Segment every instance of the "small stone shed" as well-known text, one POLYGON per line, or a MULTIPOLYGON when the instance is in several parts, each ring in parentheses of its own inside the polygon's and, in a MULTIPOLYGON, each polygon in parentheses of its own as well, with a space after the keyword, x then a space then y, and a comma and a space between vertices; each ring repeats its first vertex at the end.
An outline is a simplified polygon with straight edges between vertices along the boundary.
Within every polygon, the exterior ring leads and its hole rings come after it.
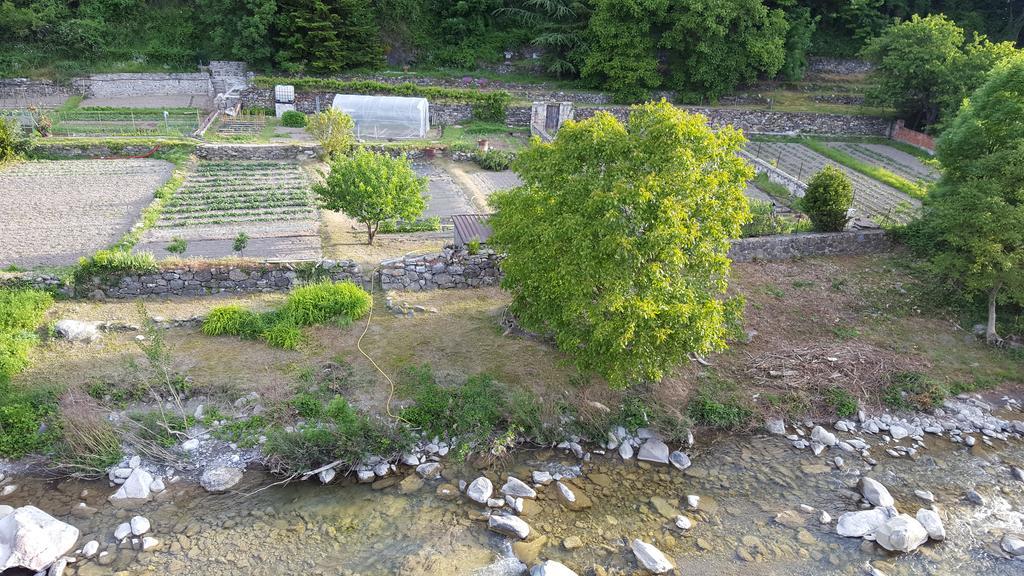
POLYGON ((451 216, 453 224, 454 244, 456 248, 461 248, 471 241, 475 240, 483 244, 488 241, 492 233, 492 229, 487 222, 490 214, 464 214, 451 216))

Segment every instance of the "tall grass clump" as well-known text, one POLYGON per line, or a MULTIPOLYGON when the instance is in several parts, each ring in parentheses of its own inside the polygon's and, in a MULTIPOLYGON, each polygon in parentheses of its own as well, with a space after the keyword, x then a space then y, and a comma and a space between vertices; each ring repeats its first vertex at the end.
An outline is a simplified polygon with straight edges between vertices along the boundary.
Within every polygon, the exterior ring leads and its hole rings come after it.
POLYGON ((28 363, 28 354, 39 338, 34 331, 42 321, 45 314, 53 302, 52 296, 45 292, 33 289, 22 289, 0 288, 0 383, 22 370, 28 363))
POLYGON ((105 411, 91 398, 85 394, 69 391, 61 397, 59 402, 61 437, 58 453, 58 460, 63 467, 68 468, 76 473, 89 474, 100 474, 120 461, 122 457, 121 436, 108 419, 105 411))
POLYGON ((149 252, 132 253, 128 250, 115 249, 111 250, 100 250, 91 256, 81 257, 73 275, 73 280, 76 285, 86 284, 96 277, 103 277, 113 274, 133 273, 138 274, 150 274, 158 271, 159 267, 153 254, 149 252))
POLYGON ((344 327, 369 312, 372 300, 368 292, 350 282, 319 281, 296 289, 290 293, 283 306, 275 311, 258 313, 236 306, 225 306, 214 308, 203 322, 202 331, 211 336, 232 335, 248 339, 261 339, 269 345, 285 349, 295 349, 303 340, 302 327, 331 322, 344 327))

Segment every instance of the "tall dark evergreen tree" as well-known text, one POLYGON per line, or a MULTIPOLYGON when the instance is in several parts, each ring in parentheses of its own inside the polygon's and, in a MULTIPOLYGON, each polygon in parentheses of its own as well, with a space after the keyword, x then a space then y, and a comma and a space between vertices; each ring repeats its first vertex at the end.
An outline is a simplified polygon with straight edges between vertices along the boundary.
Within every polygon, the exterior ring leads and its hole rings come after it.
POLYGON ((277 20, 278 64, 287 71, 329 74, 355 68, 381 66, 383 51, 378 30, 370 4, 368 0, 281 0, 277 20))

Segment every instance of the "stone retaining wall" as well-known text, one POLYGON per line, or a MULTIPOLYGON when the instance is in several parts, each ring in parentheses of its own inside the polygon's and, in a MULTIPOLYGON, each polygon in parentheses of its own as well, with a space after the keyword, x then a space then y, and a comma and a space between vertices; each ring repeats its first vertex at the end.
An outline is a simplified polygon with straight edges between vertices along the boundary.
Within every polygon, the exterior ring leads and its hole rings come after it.
POLYGON ((783 186, 794 196, 802 198, 806 192, 807 185, 798 179, 770 164, 743 151, 739 151, 738 155, 752 164, 757 174, 765 174, 769 181, 783 186))
POLYGON ((465 250, 459 250, 449 247, 440 253, 421 256, 413 256, 381 262, 379 269, 380 285, 385 290, 400 290, 417 291, 437 289, 472 288, 498 285, 500 278, 499 262, 501 257, 490 250, 483 249, 479 254, 471 255, 465 250))
POLYGON ((24 100, 27 104, 31 104, 35 99, 59 96, 65 97, 70 96, 71 91, 68 87, 49 80, 38 80, 26 78, 5 78, 0 80, 0 99, 24 100))
POLYGON ((131 73, 97 74, 75 79, 71 83, 74 91, 87 97, 100 98, 109 98, 147 96, 190 95, 214 95, 210 74, 205 72, 194 73, 131 73))
POLYGON ((311 144, 219 144, 208 143, 197 146, 195 153, 196 157, 205 160, 308 160, 316 158, 320 150, 319 145, 311 144))
POLYGON ((209 265, 202 263, 186 263, 175 266, 166 266, 158 273, 141 275, 131 274, 114 278, 96 278, 87 285, 76 287, 76 295, 89 297, 118 299, 145 296, 197 296, 221 293, 248 293, 288 291, 295 287, 302 279, 304 270, 307 277, 315 272, 316 277, 329 278, 336 281, 350 280, 362 283, 362 275, 358 265, 351 261, 323 261, 313 270, 313 264, 268 263, 262 264, 241 263, 218 265, 209 265))
POLYGON ((749 238, 734 240, 729 251, 729 257, 735 262, 770 261, 778 261, 817 256, 857 255, 883 252, 892 249, 892 243, 883 230, 857 230, 834 233, 807 233, 749 238))

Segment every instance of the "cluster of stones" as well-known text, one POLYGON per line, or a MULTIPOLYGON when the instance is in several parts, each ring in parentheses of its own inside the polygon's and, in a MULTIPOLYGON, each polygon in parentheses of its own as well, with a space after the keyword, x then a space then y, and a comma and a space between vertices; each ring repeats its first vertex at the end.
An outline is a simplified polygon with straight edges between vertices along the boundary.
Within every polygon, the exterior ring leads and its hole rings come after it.
POLYGON ((496 286, 500 280, 499 264, 501 257, 491 250, 483 249, 478 253, 471 255, 465 250, 446 247, 441 253, 422 256, 411 256, 382 262, 379 269, 381 285, 384 290, 401 290, 418 291, 425 290, 496 286))
POLYGON ((385 301, 386 307, 394 316, 411 318, 419 314, 424 314, 428 313, 435 314, 438 312, 437 308, 431 307, 426 307, 419 305, 412 305, 407 302, 395 300, 394 295, 389 293, 386 297, 385 301))
MULTIPOLYGON (((96 278, 86 286, 80 286, 78 290, 94 299, 111 298, 115 299, 151 295, 203 295, 228 292, 246 293, 257 292, 288 291, 299 282, 299 274, 294 264, 262 264, 258 265, 233 265, 201 267, 184 266, 162 270, 153 274, 132 274, 115 278, 96 278)), ((338 261, 324 260, 317 265, 328 276, 336 281, 345 280, 361 281, 360 267, 352 261, 338 261)))
MULTIPOLYGON (((795 449, 812 451, 817 457, 829 452, 830 465, 858 476, 861 472, 846 462, 848 458, 858 458, 870 468, 878 464, 871 454, 872 444, 893 458, 916 458, 921 451, 927 449, 924 436, 948 437, 950 442, 972 447, 979 442, 990 445, 996 440, 1024 439, 1024 421, 1003 419, 992 415, 993 406, 976 396, 962 395, 945 401, 943 407, 934 409, 931 414, 919 414, 905 419, 887 413, 877 417, 869 417, 861 410, 855 420, 838 420, 830 431, 810 421, 794 423, 792 434, 782 419, 769 419, 765 425, 769 432, 785 437, 795 449)), ((941 541, 945 539, 945 531, 934 494, 925 490, 914 490, 915 496, 931 506, 918 509, 914 517, 897 511, 895 500, 884 485, 865 475, 857 484, 863 498, 860 510, 841 514, 835 531, 841 536, 863 538, 893 552, 910 552, 930 540, 941 541)), ((1017 542, 1024 543, 1018 535, 1007 533, 1000 542, 1000 547, 1009 556, 1024 556, 1024 546, 1016 547, 1017 542)), ((968 490, 963 500, 976 505, 985 505, 985 498, 975 490, 968 490)), ((1024 482, 1024 470, 1010 465, 1009 472, 1015 479, 1024 482)), ((1015 400, 1004 397, 1007 409, 1018 407, 1015 400)), ((821 523, 829 523, 831 519, 826 512, 821 512, 821 523)), ((869 566, 869 572, 878 575, 880 571, 869 566)), ((786 519, 777 517, 777 521, 785 524, 786 519)))

